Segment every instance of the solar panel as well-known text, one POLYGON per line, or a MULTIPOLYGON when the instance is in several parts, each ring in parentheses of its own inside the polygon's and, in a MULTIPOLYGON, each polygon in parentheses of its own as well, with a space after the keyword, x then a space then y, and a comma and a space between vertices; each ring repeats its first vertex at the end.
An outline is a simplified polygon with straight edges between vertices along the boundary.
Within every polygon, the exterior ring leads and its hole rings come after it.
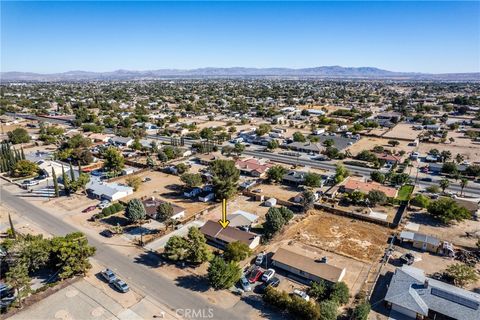
POLYGON ((469 299, 458 295, 453 294, 453 293, 442 290, 438 288, 432 288, 431 290, 431 294, 450 301, 467 307, 476 310, 478 310, 480 303, 474 300, 469 299))

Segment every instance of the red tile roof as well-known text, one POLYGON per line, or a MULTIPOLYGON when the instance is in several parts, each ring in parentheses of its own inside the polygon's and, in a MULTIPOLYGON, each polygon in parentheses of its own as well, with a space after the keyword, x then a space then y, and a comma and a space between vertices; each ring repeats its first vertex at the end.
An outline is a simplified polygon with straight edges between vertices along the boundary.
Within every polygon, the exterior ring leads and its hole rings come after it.
POLYGON ((397 194, 397 189, 390 187, 388 187, 376 182, 367 182, 349 178, 344 185, 345 190, 356 190, 360 191, 364 193, 368 193, 369 191, 374 190, 383 191, 386 195, 386 196, 391 198, 395 198, 397 194))

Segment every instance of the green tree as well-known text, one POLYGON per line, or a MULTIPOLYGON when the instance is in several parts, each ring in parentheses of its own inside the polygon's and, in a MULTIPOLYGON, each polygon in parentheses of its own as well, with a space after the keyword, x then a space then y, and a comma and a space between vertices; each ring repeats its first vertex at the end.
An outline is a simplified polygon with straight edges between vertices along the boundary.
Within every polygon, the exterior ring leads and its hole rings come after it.
POLYGON ((291 210, 286 207, 283 206, 278 209, 280 213, 285 221, 285 223, 286 223, 291 220, 294 216, 294 214, 291 210))
POLYGON ((346 198, 354 205, 356 205, 362 203, 365 199, 366 195, 362 192, 357 190, 354 190, 354 191, 348 194, 346 198))
POLYGON ((169 259, 175 261, 182 261, 187 259, 188 257, 188 249, 189 245, 188 240, 184 238, 179 236, 175 236, 170 237, 165 247, 164 251, 164 255, 169 259))
POLYGON ((390 145, 393 147, 395 147, 399 145, 400 143, 399 141, 395 140, 389 140, 388 143, 390 145))
POLYGON ((127 185, 133 188, 133 191, 137 191, 139 188, 142 182, 141 178, 137 176, 129 176, 131 177, 127 177, 125 181, 126 181, 127 185))
POLYGON ((271 239, 276 233, 280 231, 285 223, 285 220, 282 215, 280 211, 276 208, 272 207, 273 208, 270 208, 265 216, 265 223, 264 221, 263 227, 266 239, 271 239))
POLYGON ((259 136, 262 136, 270 132, 271 130, 271 126, 268 124, 260 124, 256 130, 256 134, 259 136))
POLYGON ((372 206, 374 206, 378 204, 382 205, 382 204, 386 203, 387 199, 387 198, 386 194, 382 191, 378 190, 372 190, 368 192, 367 197, 367 198, 372 206))
POLYGON ((410 204, 414 206, 423 208, 427 208, 430 202, 430 198, 420 194, 417 194, 414 198, 410 200, 410 204))
POLYGON ((195 227, 190 227, 187 237, 189 243, 188 252, 188 261, 199 264, 209 260, 212 258, 212 254, 206 242, 206 240, 203 234, 199 229, 195 227))
POLYGON ((65 237, 55 237, 51 240, 53 260, 60 269, 59 277, 63 279, 81 274, 83 275, 92 267, 89 261, 89 257, 93 256, 96 250, 95 247, 90 246, 86 237, 82 232, 75 232, 66 235, 65 237))
POLYGON ((227 261, 231 261, 238 262, 243 260, 250 256, 252 252, 248 245, 239 241, 235 241, 228 244, 225 251, 224 252, 224 259, 227 261))
POLYGON ((350 173, 349 172, 342 164, 336 164, 335 182, 338 184, 339 183, 346 179, 345 178, 349 176, 350 173))
POLYGON ((453 162, 445 162, 442 167, 442 173, 448 174, 452 174, 452 175, 457 173, 458 172, 458 168, 456 164, 453 162))
POLYGON ((461 221, 467 219, 471 217, 471 213, 465 208, 458 205, 453 199, 449 198, 441 198, 437 200, 430 203, 427 208, 428 212, 433 216, 438 219, 442 222, 446 224, 455 221, 461 221))
POLYGON ((14 144, 26 143, 30 142, 31 137, 30 136, 27 130, 23 128, 17 128, 7 133, 8 138, 11 143, 14 144))
POLYGON ((385 181, 385 175, 379 171, 373 171, 372 173, 371 171, 370 177, 372 180, 383 184, 385 181))
POLYGON ((338 302, 334 300, 325 300, 321 302, 320 303, 320 315, 318 319, 321 320, 335 320, 337 319, 338 309, 338 302))
POLYGON ((435 185, 431 185, 426 188, 426 191, 430 193, 437 194, 441 191, 440 190, 439 186, 435 185))
POLYGON ((18 160, 13 167, 13 176, 16 177, 24 177, 31 176, 38 172, 39 168, 37 164, 28 160, 18 160))
POLYGON ((52 167, 52 178, 54 186, 55 197, 59 197, 59 187, 55 171, 52 167))
POLYGON ((304 185, 314 188, 321 187, 322 176, 321 175, 316 173, 308 172, 305 176, 304 185))
POLYGON ((270 286, 267 286, 264 294, 263 297, 264 302, 273 306, 279 309, 280 310, 286 310, 291 303, 292 300, 288 293, 284 291, 280 291, 270 286))
POLYGON ((8 255, 15 257, 15 264, 24 264, 27 268, 29 272, 33 272, 47 265, 49 261, 51 248, 49 239, 44 239, 42 235, 33 235, 27 234, 20 237, 9 246, 8 251, 8 255))
POLYGON ((314 302, 306 301, 300 297, 296 296, 292 296, 291 301, 288 305, 288 312, 295 318, 305 320, 318 320, 321 315, 321 311, 318 305, 314 302))
POLYGON ((283 178, 283 176, 287 173, 287 169, 282 166, 278 165, 277 165, 270 167, 268 171, 267 172, 267 179, 272 182, 278 183, 282 182, 283 178))
POLYGON ((180 163, 175 167, 176 169, 178 174, 181 175, 185 173, 190 169, 189 166, 188 166, 184 163, 180 163))
POLYGON ((209 281, 213 288, 217 289, 224 289, 232 287, 240 278, 242 274, 241 269, 236 262, 232 261, 228 262, 218 256, 217 256, 212 259, 208 268, 208 277, 209 281))
POLYGON ((170 203, 166 202, 164 202, 157 206, 157 217, 160 221, 164 222, 172 218, 174 211, 173 207, 170 203))
POLYGON ((245 149, 245 145, 240 143, 236 143, 234 146, 233 151, 239 156, 243 153, 245 149))
POLYGON ((206 139, 208 141, 213 140, 215 136, 215 133, 212 128, 208 127, 207 128, 203 128, 200 132, 200 134, 201 138, 206 139))
POLYGON ((463 195, 463 191, 466 186, 467 186, 469 181, 465 178, 462 178, 460 181, 461 191, 460 195, 462 196, 463 195))
POLYGON ((267 148, 270 150, 274 150, 278 148, 279 146, 279 142, 275 139, 270 140, 267 144, 267 148))
POLYGON ((452 279, 455 285, 463 287, 470 283, 474 282, 478 280, 478 276, 476 271, 474 267, 461 263, 457 263, 449 265, 445 271, 445 274, 452 279))
POLYGON ((108 171, 116 173, 119 173, 124 167, 124 158, 120 151, 116 149, 117 148, 111 146, 107 148, 105 152, 103 153, 104 163, 104 168, 108 171))
POLYGON ((161 163, 164 163, 168 161, 169 160, 167 155, 163 151, 159 151, 157 155, 158 159, 161 163))
POLYGON ((302 133, 297 131, 298 132, 294 132, 292 136, 294 141, 297 142, 306 142, 306 138, 302 133))
POLYGON ((133 223, 143 220, 146 218, 146 212, 143 203, 138 199, 133 199, 128 202, 125 213, 125 215, 128 220, 133 223))
POLYGON ((328 293, 328 289, 327 284, 323 281, 317 282, 313 281, 308 291, 309 296, 319 301, 324 300, 327 298, 328 293))
POLYGON ((445 178, 440 181, 439 185, 442 190, 442 192, 445 192, 445 188, 446 189, 449 187, 450 183, 451 182, 447 179, 445 178))
POLYGON ((192 188, 200 186, 202 183, 202 178, 200 174, 190 173, 185 173, 180 176, 181 181, 189 188, 192 188))
POLYGON ((370 304, 366 301, 357 305, 353 311, 353 315, 352 315, 354 320, 368 320, 368 316, 370 312, 371 308, 370 304))
POLYGON ((31 291, 30 284, 31 280, 28 273, 28 269, 26 265, 18 263, 11 266, 5 276, 5 280, 7 284, 13 288, 17 294, 16 299, 21 309, 23 299, 28 296, 31 291))
POLYGON ((213 177, 212 182, 215 192, 217 199, 228 199, 236 193, 238 180, 239 180, 240 172, 235 166, 234 161, 228 160, 214 160, 210 165, 210 171, 213 177))
POLYGON ((315 196, 313 192, 309 190, 306 190, 302 192, 302 199, 303 211, 306 212, 309 210, 313 209, 315 201, 316 201, 315 196))
POLYGON ((349 299, 349 290, 347 285, 343 282, 337 282, 332 285, 330 295, 330 299, 334 301, 335 301, 341 305, 344 305, 348 303, 349 299))

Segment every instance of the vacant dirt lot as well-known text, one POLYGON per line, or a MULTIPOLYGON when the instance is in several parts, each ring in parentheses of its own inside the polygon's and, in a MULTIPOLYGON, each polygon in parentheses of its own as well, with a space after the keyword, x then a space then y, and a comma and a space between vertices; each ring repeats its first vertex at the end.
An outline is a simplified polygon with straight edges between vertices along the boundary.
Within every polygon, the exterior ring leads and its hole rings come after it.
POLYGON ((292 239, 327 251, 334 252, 366 262, 372 262, 376 261, 383 255, 390 232, 388 229, 377 225, 344 217, 333 215, 316 210, 312 210, 306 218, 288 228, 281 236, 282 239, 292 239))
MULTIPOLYGON (((245 211, 259 216, 259 223, 262 223, 264 221, 264 217, 267 212, 269 208, 262 205, 262 202, 256 201, 245 196, 241 195, 227 201, 227 214, 231 214, 238 210, 245 211)), ((207 220, 217 220, 221 218, 221 214, 222 210, 220 203, 216 208, 212 209, 208 214, 202 217, 202 219, 207 220)))
POLYGON ((458 153, 464 155, 465 159, 471 162, 479 161, 480 157, 480 144, 474 144, 471 140, 466 138, 453 135, 455 141, 452 143, 447 143, 443 144, 439 143, 438 144, 430 143, 421 143, 419 147, 419 152, 422 154, 426 154, 429 150, 434 149, 438 149, 440 152, 445 151, 451 151, 453 159, 458 153))
POLYGON ((285 201, 292 201, 290 199, 303 191, 297 188, 291 186, 271 184, 263 184, 254 187, 252 190, 261 189, 260 195, 264 195, 265 199, 273 197, 285 201))
MULTIPOLYGON (((155 171, 148 171, 135 175, 142 179, 147 177, 152 180, 141 184, 139 189, 131 195, 121 200, 126 202, 133 198, 152 197, 158 198, 173 203, 186 209, 185 213, 186 218, 202 211, 213 204, 210 202, 205 203, 189 199, 184 197, 182 188, 183 184, 178 176, 163 173, 155 171)), ((126 183, 125 178, 115 181, 119 183, 126 183)))
POLYGON ((415 130, 413 130, 413 126, 411 124, 405 123, 399 123, 389 131, 385 134, 384 133, 383 137, 388 138, 411 139, 412 141, 416 139, 418 135, 421 131, 415 130))
POLYGON ((389 144, 388 146, 388 141, 392 139, 384 138, 368 137, 364 137, 356 143, 348 148, 353 155, 355 155, 360 152, 364 150, 370 150, 376 146, 382 146, 387 149, 398 151, 403 150, 408 153, 413 151, 416 148, 412 146, 408 146, 409 142, 405 141, 398 141, 401 143, 393 149, 389 144))

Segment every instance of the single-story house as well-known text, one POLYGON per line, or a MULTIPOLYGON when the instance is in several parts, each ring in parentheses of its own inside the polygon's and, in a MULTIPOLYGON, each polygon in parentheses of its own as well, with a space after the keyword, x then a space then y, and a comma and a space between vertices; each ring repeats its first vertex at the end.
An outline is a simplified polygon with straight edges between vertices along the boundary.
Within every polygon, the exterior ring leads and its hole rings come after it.
POLYGON ((205 223, 200 230, 203 233, 207 240, 223 248, 230 243, 238 241, 245 244, 249 246, 250 249, 255 249, 260 243, 260 236, 256 234, 246 231, 241 230, 230 226, 224 228, 216 221, 210 220, 205 223))
POLYGON ((229 220, 230 221, 229 226, 234 227, 249 227, 258 220, 258 216, 248 212, 240 210, 238 210, 233 213, 227 215, 227 220, 229 220))
MULTIPOLYGON (((167 202, 153 197, 149 198, 144 200, 142 200, 142 202, 145 208, 146 214, 150 217, 154 219, 157 219, 157 209, 160 204, 166 203, 167 202)), ((170 203, 173 209, 173 214, 171 218, 174 219, 180 219, 184 217, 185 215, 185 208, 183 208, 179 206, 172 203, 170 203)))
POLYGON ((384 192, 387 197, 392 198, 396 198, 398 190, 394 188, 382 185, 382 184, 373 181, 367 182, 349 177, 346 181, 343 186, 344 191, 348 193, 352 192, 357 190, 363 193, 368 193, 369 191, 376 190, 384 192))
POLYGON ((328 262, 321 262, 313 259, 293 250, 281 247, 274 254, 271 259, 273 266, 284 270, 292 274, 297 277, 304 279, 307 282, 314 281, 318 282, 322 280, 334 283, 342 281, 346 273, 346 269, 337 267, 327 263, 328 262))
POLYGON ((87 193, 92 196, 98 199, 102 199, 111 201, 115 201, 127 196, 133 194, 133 188, 128 186, 117 184, 119 183, 109 183, 103 182, 99 180, 94 179, 87 183, 86 188, 87 193))
POLYGON ((401 162, 401 157, 386 153, 382 153, 384 154, 375 154, 378 160, 384 161, 387 164, 393 165, 401 162))
POLYGON ((401 268, 397 268, 390 282, 386 295, 384 299, 391 308, 393 314, 400 313, 404 318, 411 319, 448 319, 469 320, 480 319, 480 295, 446 283, 430 278, 426 277, 423 270, 409 266, 404 266, 401 268))
POLYGON ((438 253, 440 248, 441 242, 438 238, 431 236, 423 234, 410 231, 402 231, 399 237, 402 242, 411 242, 413 247, 424 251, 428 251, 434 253, 438 253))
MULTIPOLYGON (((430 163, 428 166, 428 168, 429 172, 436 173, 441 173, 444 164, 442 163, 430 163)), ((468 165, 459 164, 457 167, 458 172, 463 172, 466 170, 467 166, 468 165)))
POLYGON ((104 143, 109 141, 113 136, 112 134, 93 133, 92 133, 88 137, 94 141, 95 142, 104 142, 104 143))
POLYGON ((305 180, 306 172, 291 170, 283 176, 282 181, 282 182, 286 184, 293 185, 297 186, 303 184, 303 183, 305 180))
POLYGON ((325 148, 322 144, 318 143, 306 142, 293 142, 285 146, 289 149, 301 152, 308 153, 320 154, 325 148))
POLYGON ((109 142, 117 146, 128 147, 134 142, 134 139, 127 137, 114 136, 109 139, 109 142))
POLYGON ((263 177, 266 173, 273 165, 267 161, 269 160, 264 160, 253 158, 249 158, 247 159, 240 159, 235 162, 235 166, 239 169, 242 174, 249 175, 255 177, 263 177))

